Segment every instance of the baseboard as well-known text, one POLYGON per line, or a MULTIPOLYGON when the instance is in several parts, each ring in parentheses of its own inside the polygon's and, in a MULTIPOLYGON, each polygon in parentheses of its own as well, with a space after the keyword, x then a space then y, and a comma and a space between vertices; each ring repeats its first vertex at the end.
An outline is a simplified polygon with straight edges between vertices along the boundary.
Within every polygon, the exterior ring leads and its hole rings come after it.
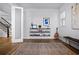
POLYGON ((16 43, 23 42, 23 39, 16 39, 12 40, 12 43, 16 43))

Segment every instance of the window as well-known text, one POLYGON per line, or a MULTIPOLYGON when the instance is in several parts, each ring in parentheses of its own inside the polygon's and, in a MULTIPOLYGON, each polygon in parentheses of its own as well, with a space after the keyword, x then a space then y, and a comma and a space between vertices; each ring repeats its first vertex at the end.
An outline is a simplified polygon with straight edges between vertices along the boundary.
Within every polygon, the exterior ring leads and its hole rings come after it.
POLYGON ((64 11, 60 13, 60 26, 65 26, 66 22, 65 21, 66 14, 65 16, 65 11, 64 11))
POLYGON ((71 19, 72 25, 72 29, 74 29, 79 30, 79 4, 77 3, 73 5, 72 4, 71 11, 71 17, 72 15, 71 19))

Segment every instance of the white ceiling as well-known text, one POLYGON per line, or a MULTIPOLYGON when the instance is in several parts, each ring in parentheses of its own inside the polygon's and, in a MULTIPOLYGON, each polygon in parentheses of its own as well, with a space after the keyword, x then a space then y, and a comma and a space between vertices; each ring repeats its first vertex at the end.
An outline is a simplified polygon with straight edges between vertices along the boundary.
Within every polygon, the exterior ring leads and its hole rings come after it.
POLYGON ((9 13, 10 15, 11 8, 11 4, 19 6, 25 8, 31 8, 44 9, 48 9, 59 8, 65 3, 0 3, 0 10, 6 12, 4 13, 9 13))
POLYGON ((59 8, 65 3, 16 3, 16 5, 17 5, 24 8, 36 8, 40 9, 38 8, 43 9, 51 9, 55 8, 53 9, 59 8))

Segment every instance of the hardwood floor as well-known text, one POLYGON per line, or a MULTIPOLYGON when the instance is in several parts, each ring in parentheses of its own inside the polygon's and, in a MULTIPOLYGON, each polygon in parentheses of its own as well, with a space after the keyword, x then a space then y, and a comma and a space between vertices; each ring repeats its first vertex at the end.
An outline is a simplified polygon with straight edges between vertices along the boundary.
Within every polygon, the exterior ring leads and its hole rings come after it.
POLYGON ((4 55, 12 53, 12 51, 13 51, 18 47, 17 43, 16 45, 11 43, 11 38, 1 37, 0 38, 0 55, 4 55))
POLYGON ((26 40, 22 43, 18 45, 20 46, 12 53, 10 54, 15 55, 75 55, 76 53, 71 50, 64 45, 63 44, 60 40, 49 40, 45 39, 47 40, 41 40, 43 39, 39 40, 41 39, 37 40, 26 40))

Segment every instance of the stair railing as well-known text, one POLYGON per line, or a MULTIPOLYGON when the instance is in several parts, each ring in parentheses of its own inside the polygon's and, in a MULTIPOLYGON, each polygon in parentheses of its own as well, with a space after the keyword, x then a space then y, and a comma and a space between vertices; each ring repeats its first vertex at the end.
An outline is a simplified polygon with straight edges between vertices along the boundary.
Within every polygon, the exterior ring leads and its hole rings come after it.
POLYGON ((0 18, 5 21, 8 25, 7 25, 0 21, 1 24, 7 28, 7 38, 9 38, 9 31, 11 24, 2 17, 0 18))

